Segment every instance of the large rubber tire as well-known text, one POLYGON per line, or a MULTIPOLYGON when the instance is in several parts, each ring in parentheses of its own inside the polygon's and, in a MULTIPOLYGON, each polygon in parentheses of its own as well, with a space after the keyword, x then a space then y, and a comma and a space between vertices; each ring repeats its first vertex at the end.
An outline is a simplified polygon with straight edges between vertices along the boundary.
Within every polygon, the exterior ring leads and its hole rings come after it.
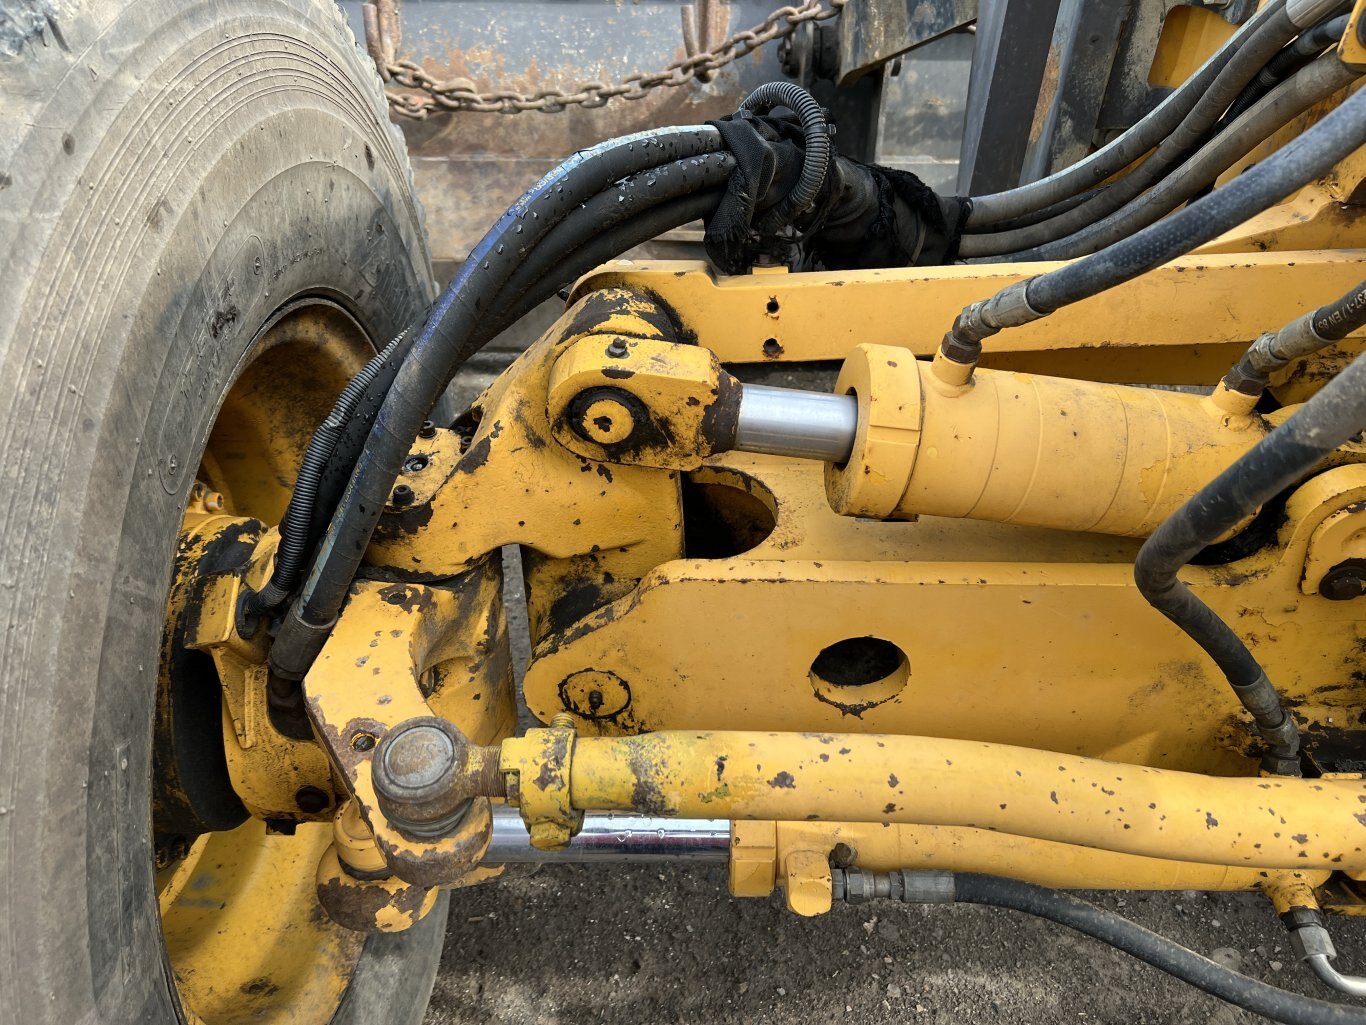
MULTIPOLYGON (((330 0, 123 0, 77 3, 0 1, 0 566, 0 1006, 5 1022, 175 1022, 177 1014, 162 944, 149 833, 151 725, 159 641, 179 519, 214 415, 260 324, 294 296, 324 295, 347 308, 374 340, 391 338, 430 302, 433 293, 427 249, 400 135, 388 121, 379 82, 330 0)), ((409 935, 369 939, 337 1021, 417 1022, 429 996, 443 936, 444 904, 409 935)))

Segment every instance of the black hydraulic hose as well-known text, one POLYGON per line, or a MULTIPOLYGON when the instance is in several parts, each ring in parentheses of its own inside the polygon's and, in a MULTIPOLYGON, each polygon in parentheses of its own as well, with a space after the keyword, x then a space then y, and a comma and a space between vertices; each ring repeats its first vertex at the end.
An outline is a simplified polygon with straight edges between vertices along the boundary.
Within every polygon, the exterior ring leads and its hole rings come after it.
POLYGON ((976 229, 967 229, 964 234, 990 234, 1018 229, 1035 225, 1067 212, 1089 201, 1109 186, 1103 185, 1077 194, 1040 209, 990 225, 981 226, 976 229))
POLYGON ((1349 19, 1348 15, 1340 15, 1320 22, 1304 32, 1270 61, 1234 102, 1215 128, 1216 133, 1224 128, 1278 84, 1296 73, 1315 59, 1327 48, 1339 42, 1349 19))
POLYGON ((954 875, 954 901, 1015 910, 1060 924, 1112 946, 1226 1002, 1287 1025, 1366 1025, 1366 1009, 1296 994, 1244 976, 1206 958, 1172 940, 1120 916, 1087 903, 1071 895, 1022 882, 991 876, 965 873, 954 875))
POLYGON ((1233 391, 1252 396, 1260 396, 1269 383, 1270 375, 1297 359, 1318 351, 1341 339, 1366 324, 1366 282, 1362 282, 1344 295, 1296 319, 1278 331, 1266 334, 1257 339, 1239 361, 1223 379, 1224 386, 1233 391))
POLYGON ((508 210, 470 254, 457 275, 433 307, 378 414, 307 580, 299 603, 284 628, 299 620, 303 627, 327 627, 335 617, 419 427, 457 369, 488 339, 477 324, 492 312, 491 302, 525 255, 569 213, 622 178, 672 161, 714 152, 721 147, 720 135, 713 127, 695 126, 659 130, 612 140, 575 154, 541 179, 508 210))
POLYGON ((1072 259, 1089 254, 1118 241, 1151 224, 1193 198, 1267 138, 1315 105, 1353 83, 1362 73, 1343 64, 1335 54, 1329 54, 1274 88, 1202 149, 1144 195, 1141 202, 1133 203, 1065 238, 1005 257, 1012 262, 1072 259))
MULTIPOLYGON (((537 303, 569 278, 563 269, 567 262, 581 263, 576 257, 587 248, 608 254, 602 259, 610 259, 623 253, 630 245, 613 250, 597 241, 605 238, 614 241, 625 236, 635 237, 639 232, 628 228, 624 234, 613 230, 642 216, 644 212, 684 196, 712 192, 724 186, 736 165, 735 157, 725 150, 686 159, 637 173, 587 201, 583 206, 567 215, 524 259, 511 275, 490 307, 500 312, 513 307, 532 289, 538 289, 537 303)), ((665 232, 687 222, 679 222, 660 229, 665 232)), ((517 318, 504 315, 499 319, 509 323, 517 318)))
POLYGON ((792 82, 774 82, 761 85, 742 102, 741 109, 763 114, 779 106, 792 110, 801 122, 804 139, 804 157, 802 169, 797 186, 762 218, 757 226, 762 230, 770 230, 790 224, 813 206, 826 180, 831 159, 830 133, 825 111, 805 89, 792 82))
POLYGON ((1322 174, 1366 142, 1366 91, 1358 91, 1282 148, 1207 197, 1113 245, 1067 265, 1003 288, 990 298, 972 304, 961 313, 941 344, 942 356, 957 364, 976 364, 983 340, 1005 328, 1033 322, 1063 307, 1095 295, 1149 271, 1209 241, 1275 203, 1322 174))
MULTIPOLYGON (((272 668, 280 679, 300 679, 329 633, 420 424, 456 371, 489 337, 479 326, 498 317, 492 304, 522 259, 571 211, 624 177, 662 164, 720 150, 720 133, 710 126, 659 130, 613 140, 576 154, 542 179, 516 202, 477 246, 433 308, 382 405, 296 603, 282 625, 271 652, 272 668)), ((773 102, 791 106, 807 125, 819 113, 821 131, 808 135, 808 147, 829 156, 829 140, 823 113, 809 96, 789 83, 771 91, 773 102)))
POLYGON ((267 614, 277 608, 299 583, 305 558, 308 554, 312 516, 318 497, 320 483, 340 437, 368 389, 373 385, 382 368, 400 346, 404 336, 402 332, 364 366, 341 392, 328 415, 314 432, 301 462, 287 508, 279 528, 280 537, 271 577, 264 588, 247 599, 247 612, 251 615, 267 614))
POLYGON ((1038 247, 1076 232, 1126 206, 1183 161, 1202 141, 1236 97, 1278 51, 1296 34, 1297 28, 1284 9, 1275 13, 1237 50, 1189 112, 1145 160, 1091 200, 1041 223, 1007 231, 963 237, 958 254, 964 258, 997 256, 1038 247))
POLYGON ((1327 344, 1342 339, 1366 323, 1366 282, 1362 282, 1343 296, 1317 309, 1311 314, 1310 323, 1315 334, 1327 344))
POLYGON ((1366 142, 1366 93, 1358 91, 1295 139, 1217 191, 1177 213, 1096 254, 1031 280, 1027 292, 1029 306, 1041 313, 1048 313, 1153 269, 1237 226, 1327 171, 1366 142))
MULTIPOLYGON (((310 551, 325 531, 334 510, 344 492, 383 401, 416 337, 420 323, 403 333, 397 346, 389 347, 377 373, 341 433, 320 477, 316 499, 313 503, 305 550, 310 551)), ((590 264, 575 273, 547 274, 545 280, 532 283, 536 293, 529 302, 519 301, 516 312, 508 316, 501 301, 489 305, 490 311, 497 309, 499 314, 480 320, 472 336, 475 344, 481 346, 551 295, 561 282, 580 276, 596 264, 590 264)), ((722 151, 705 156, 707 160, 731 161, 730 154, 722 151)), ((581 262, 575 253, 564 259, 564 267, 578 266, 581 262)), ((622 180, 628 188, 631 181, 652 173, 648 170, 622 180)), ((527 260, 551 251, 543 246, 537 246, 527 260)), ((612 258, 624 250, 602 256, 597 262, 612 258)), ((522 278, 523 263, 513 273, 522 278)), ((656 223, 660 218, 647 217, 649 223, 656 223)), ((651 195, 650 202, 658 202, 660 197, 651 195)), ((571 218, 582 213, 581 209, 570 214, 571 218)), ((557 225, 553 232, 559 232, 564 225, 557 225)), ((665 171, 674 165, 664 164, 665 171)))
POLYGON ((1204 548, 1235 527, 1276 496, 1308 475, 1324 458, 1366 426, 1366 359, 1357 358, 1293 415, 1172 514, 1143 545, 1135 562, 1135 578, 1142 595, 1155 607, 1196 641, 1217 664, 1241 701, 1253 715, 1269 749, 1262 765, 1279 773, 1298 772, 1298 730, 1264 671, 1238 635, 1179 579, 1176 573, 1204 548))
POLYGON ((559 288, 634 247, 649 241, 665 232, 710 215, 720 202, 725 192, 723 187, 684 195, 639 212, 633 218, 589 238, 548 271, 538 287, 525 291, 491 322, 490 327, 495 334, 514 323, 559 288))
POLYGON ((1284 10, 1286 0, 1272 0, 1246 22, 1186 81, 1128 130, 1089 156, 1043 179, 1009 190, 973 198, 966 224, 969 229, 979 231, 993 225, 1054 204, 1097 185, 1124 169, 1147 153, 1168 136, 1193 108, 1238 49, 1270 19, 1284 10))
POLYGON ((1269 63, 1267 70, 1274 83, 1287 77, 1321 54, 1326 49, 1339 43, 1350 19, 1349 14, 1340 14, 1325 19, 1307 29, 1269 63))
POLYGON ((364 392, 338 438, 320 478, 308 530, 308 551, 312 552, 323 535, 345 490, 377 414, 414 342, 425 317, 425 311, 422 317, 403 331, 391 353, 381 364, 373 380, 364 392))

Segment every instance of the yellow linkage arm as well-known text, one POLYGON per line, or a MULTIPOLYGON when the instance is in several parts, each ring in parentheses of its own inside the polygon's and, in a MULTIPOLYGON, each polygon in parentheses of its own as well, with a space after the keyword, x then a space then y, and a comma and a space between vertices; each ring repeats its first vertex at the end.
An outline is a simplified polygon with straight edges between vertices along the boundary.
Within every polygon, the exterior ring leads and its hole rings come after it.
POLYGON ((573 732, 563 725, 503 743, 501 767, 521 782, 509 791, 530 823, 555 815, 555 809, 626 810, 677 817, 907 823, 972 827, 1117 852, 1198 863, 1268 869, 1366 869, 1366 781, 1222 778, 972 741, 873 735, 668 731, 633 737, 576 738, 572 743, 547 744, 543 735, 573 732))

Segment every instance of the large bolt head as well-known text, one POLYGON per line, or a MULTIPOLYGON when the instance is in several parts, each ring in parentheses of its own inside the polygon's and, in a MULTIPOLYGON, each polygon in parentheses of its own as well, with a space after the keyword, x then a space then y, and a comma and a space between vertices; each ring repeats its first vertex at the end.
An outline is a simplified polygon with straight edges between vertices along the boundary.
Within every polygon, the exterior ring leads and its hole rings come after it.
POLYGON ((422 717, 405 721, 392 728, 376 748, 372 761, 372 777, 380 809, 394 826, 403 832, 426 838, 445 835, 457 826, 469 805, 471 796, 464 785, 469 743, 451 723, 434 717, 422 717))
POLYGON ((1366 594, 1366 561, 1355 559, 1349 559, 1331 568, 1320 581, 1318 591, 1321 596, 1336 601, 1350 600, 1366 594))
POLYGON ((605 447, 617 446, 630 439, 640 425, 648 422, 650 416, 638 398, 619 388, 593 387, 575 395, 567 409, 569 425, 581 438, 605 447))
POLYGON ((438 783, 454 763, 456 756, 456 746, 451 737, 436 724, 421 723, 401 729, 393 735, 393 741, 382 750, 379 760, 385 770, 386 788, 390 793, 407 795, 430 787, 438 783))

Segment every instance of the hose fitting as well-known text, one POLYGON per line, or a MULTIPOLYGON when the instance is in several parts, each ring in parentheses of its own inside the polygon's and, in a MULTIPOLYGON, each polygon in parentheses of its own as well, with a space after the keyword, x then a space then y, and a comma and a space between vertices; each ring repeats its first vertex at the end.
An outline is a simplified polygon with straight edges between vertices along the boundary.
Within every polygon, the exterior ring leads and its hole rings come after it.
POLYGON ((1343 296, 1295 319, 1276 332, 1268 332, 1257 339, 1238 362, 1224 377, 1222 383, 1225 389, 1253 399, 1259 398, 1268 385, 1270 376, 1295 360, 1312 354, 1345 337, 1366 323, 1366 282, 1362 282, 1343 296))
POLYGON ((970 304, 958 316, 949 332, 945 334, 938 353, 944 360, 960 366, 975 367, 981 355, 983 340, 1008 327, 1020 326, 1042 318, 1047 314, 1036 309, 1029 302, 1028 287, 1034 279, 1030 278, 1005 287, 989 298, 970 304))
POLYGON ((835 867, 831 872, 833 899, 853 903, 861 903, 875 899, 889 899, 908 903, 925 904, 952 903, 955 899, 955 875, 951 872, 902 869, 884 873, 876 873, 854 868, 840 869, 835 867))
POLYGON ((1290 943, 1298 959, 1307 965, 1322 982, 1340 992, 1356 997, 1366 996, 1366 977, 1340 974, 1331 963, 1338 955, 1318 908, 1295 907, 1281 916, 1290 931, 1290 943))

